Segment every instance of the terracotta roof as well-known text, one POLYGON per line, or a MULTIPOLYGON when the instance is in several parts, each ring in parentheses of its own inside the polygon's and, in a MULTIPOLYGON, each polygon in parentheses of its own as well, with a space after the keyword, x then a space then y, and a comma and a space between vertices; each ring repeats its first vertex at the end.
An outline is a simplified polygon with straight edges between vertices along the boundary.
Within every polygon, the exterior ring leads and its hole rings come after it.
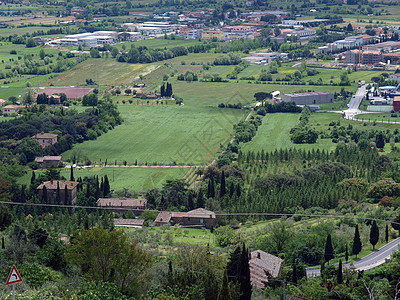
POLYGON ((65 186, 67 186, 67 189, 71 190, 75 188, 79 183, 79 182, 70 181, 60 180, 53 180, 49 181, 46 181, 40 184, 37 188, 38 190, 42 190, 45 185, 46 187, 46 189, 49 190, 56 190, 57 188, 57 183, 59 184, 59 188, 61 189, 65 189, 65 186))
POLYGON ((31 137, 34 139, 51 139, 56 137, 59 135, 55 134, 47 133, 42 132, 37 134, 31 137))
POLYGON ((2 108, 5 109, 18 109, 23 108, 26 106, 20 105, 8 105, 2 108))
POLYGON ((271 276, 276 277, 279 275, 281 264, 283 260, 282 259, 271 254, 265 252, 261 250, 258 250, 251 252, 251 258, 249 262, 249 264, 251 264, 258 267, 268 271, 271 275, 271 276))
POLYGON ((114 220, 113 218, 114 224, 115 226, 120 227, 140 227, 144 225, 145 220, 143 219, 123 219, 115 218, 114 220))
POLYGON ((97 201, 97 205, 99 206, 120 207, 146 207, 147 205, 147 200, 145 199, 124 198, 99 198, 97 201))
POLYGON ((165 223, 169 223, 170 222, 172 218, 180 218, 184 217, 186 213, 184 212, 160 212, 157 217, 156 216, 155 222, 165 223))
POLYGON ((42 157, 36 157, 35 160, 36 162, 53 161, 58 161, 62 160, 62 156, 46 156, 42 157))
POLYGON ((211 211, 207 210, 203 208, 197 208, 199 209, 192 210, 186 213, 185 213, 183 217, 201 218, 208 218, 215 219, 215 213, 211 211))

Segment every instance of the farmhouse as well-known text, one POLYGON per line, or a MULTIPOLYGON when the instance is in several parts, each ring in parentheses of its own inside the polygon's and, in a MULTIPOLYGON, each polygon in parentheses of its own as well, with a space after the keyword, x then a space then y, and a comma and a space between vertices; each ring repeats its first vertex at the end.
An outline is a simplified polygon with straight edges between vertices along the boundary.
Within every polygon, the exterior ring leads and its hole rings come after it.
POLYGON ((59 180, 53 180, 49 181, 46 181, 40 184, 37 188, 39 195, 39 199, 44 203, 45 194, 47 194, 47 203, 52 204, 57 204, 56 201, 57 195, 57 191, 59 191, 60 201, 64 204, 72 203, 74 205, 77 200, 77 187, 79 182, 59 180))
POLYGON ((47 95, 51 95, 64 93, 66 95, 67 99, 71 99, 73 100, 81 98, 85 95, 88 94, 93 91, 93 88, 85 88, 65 87, 49 87, 51 88, 46 88, 40 91, 39 93, 35 94, 35 98, 37 98, 37 95, 42 93, 46 93, 47 95))
POLYGON ((10 116, 15 113, 16 114, 18 114, 20 110, 20 109, 25 108, 25 106, 19 105, 8 105, 3 107, 3 114, 10 116))
POLYGON ((99 198, 97 201, 97 206, 102 207, 107 207, 112 208, 114 211, 119 212, 127 212, 127 210, 131 210, 136 214, 134 215, 139 215, 143 212, 142 211, 146 209, 147 205, 147 200, 145 199, 123 198, 99 198))
POLYGON ((57 139, 58 135, 57 134, 53 134, 41 132, 31 137, 35 140, 44 148, 48 146, 53 145, 56 143, 57 143, 57 139))
POLYGON ((57 167, 59 166, 61 161, 62 161, 62 156, 44 156, 42 157, 36 157, 35 160, 38 164, 40 168, 44 168, 57 167))
POLYGON ((252 284, 258 288, 264 288, 264 282, 268 282, 268 278, 265 271, 269 273, 273 278, 280 276, 281 272, 281 266, 282 260, 280 258, 265 252, 261 250, 257 250, 250 253, 249 263, 250 271, 250 277, 252 284))
POLYGON ((296 105, 308 105, 326 103, 332 103, 335 96, 331 93, 320 91, 322 92, 313 92, 301 93, 287 94, 283 94, 281 97, 283 102, 295 102, 296 105))
POLYGON ((206 228, 210 228, 215 225, 215 219, 216 221, 215 213, 211 211, 207 210, 203 208, 197 208, 199 209, 192 210, 188 212, 160 212, 155 221, 156 225, 160 226, 171 223, 174 224, 179 224, 184 227, 200 227, 205 226, 206 228))

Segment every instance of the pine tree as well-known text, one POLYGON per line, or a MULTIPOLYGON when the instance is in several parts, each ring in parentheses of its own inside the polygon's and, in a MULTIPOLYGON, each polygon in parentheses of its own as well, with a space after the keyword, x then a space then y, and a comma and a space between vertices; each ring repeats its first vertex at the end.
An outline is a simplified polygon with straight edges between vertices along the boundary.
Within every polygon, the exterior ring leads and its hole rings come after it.
POLYGON ((340 259, 339 264, 337 275, 337 282, 338 284, 342 284, 343 282, 343 273, 342 266, 342 262, 340 259))
POLYGON ((389 227, 387 223, 386 222, 385 235, 385 240, 387 244, 389 240, 389 227))
POLYGON ((329 262, 329 261, 334 258, 333 248, 331 239, 331 235, 329 234, 328 233, 327 240, 325 246, 325 251, 324 255, 325 261, 327 261, 329 265, 329 262))
POLYGON ((221 288, 218 295, 217 300, 229 300, 231 299, 230 296, 228 282, 227 270, 226 272, 225 270, 222 283, 221 288))
POLYGON ((70 171, 70 181, 75 181, 73 171, 73 167, 71 164, 70 171))
POLYGON ((362 248, 362 245, 360 237, 358 225, 356 225, 354 238, 353 243, 353 254, 355 254, 357 259, 357 255, 361 252, 362 248))
POLYGON ((372 244, 373 248, 374 251, 375 249, 375 245, 378 243, 379 239, 379 229, 377 225, 375 220, 374 220, 371 227, 370 232, 370 243, 372 244))
POLYGON ((221 173, 221 178, 220 182, 221 180, 220 187, 220 197, 222 198, 226 193, 226 188, 225 175, 223 170, 221 173))

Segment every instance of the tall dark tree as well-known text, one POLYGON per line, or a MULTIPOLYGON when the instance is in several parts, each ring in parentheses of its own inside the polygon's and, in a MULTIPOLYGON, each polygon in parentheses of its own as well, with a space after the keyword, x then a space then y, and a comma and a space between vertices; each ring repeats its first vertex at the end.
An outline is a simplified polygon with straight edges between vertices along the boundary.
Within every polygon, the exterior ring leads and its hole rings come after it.
POLYGON ((222 198, 226 193, 226 188, 225 175, 224 171, 221 172, 220 187, 220 197, 222 198))
POLYGON ((229 260, 227 264, 227 271, 228 279, 231 281, 235 281, 237 280, 238 272, 238 267, 241 255, 241 248, 239 245, 231 254, 229 260))
POLYGON ((229 195, 231 199, 235 191, 235 187, 233 182, 231 182, 230 187, 229 195))
POLYGON ((379 229, 377 225, 375 220, 374 220, 371 227, 370 232, 370 243, 372 244, 373 248, 374 251, 375 249, 375 245, 378 243, 379 239, 379 229))
POLYGON ((385 141, 383 136, 384 135, 380 133, 380 134, 377 135, 376 140, 376 147, 380 149, 383 149, 385 145, 385 141))
POLYGON ((237 197, 240 197, 241 195, 241 188, 240 183, 237 183, 237 187, 236 192, 237 197))
POLYGON ((241 295, 240 300, 250 300, 251 298, 252 293, 252 289, 250 277, 249 258, 248 250, 246 248, 244 244, 243 245, 243 246, 238 267, 238 282, 240 287, 241 295))
POLYGON ((228 280, 227 272, 225 270, 223 277, 222 285, 221 286, 221 290, 220 290, 218 295, 217 300, 228 300, 232 299, 230 297, 229 289, 228 280))
POLYGON ((12 216, 9 208, 5 205, 0 205, 0 231, 2 231, 6 229, 9 225, 11 225, 12 220, 12 216))
POLYGON ((386 222, 385 233, 385 240, 387 244, 389 240, 389 227, 387 223, 386 222))
POLYGON ((330 260, 334 258, 334 253, 332 243, 331 236, 332 235, 328 234, 325 246, 325 250, 324 255, 325 261, 329 263, 330 260))
POLYGON ((165 84, 162 84, 160 90, 161 97, 165 97, 165 84))
POLYGON ((188 206, 189 210, 193 210, 195 208, 194 205, 193 198, 193 194, 190 190, 188 193, 188 206))
POLYGON ((399 235, 400 233, 400 215, 396 217, 396 218, 391 224, 393 228, 394 229, 398 231, 399 231, 399 235))
POLYGON ((59 181, 57 181, 57 185, 56 194, 55 203, 56 205, 60 205, 61 203, 61 195, 60 190, 59 181))
POLYGON ((338 284, 342 284, 343 282, 343 277, 342 262, 343 261, 339 260, 339 265, 337 275, 337 282, 338 284))
POLYGON ((362 248, 362 243, 360 237, 358 225, 356 225, 354 238, 353 243, 353 254, 356 255, 356 259, 357 257, 357 255, 361 252, 362 248))
POLYGON ((109 181, 107 175, 105 175, 104 180, 103 191, 103 195, 104 197, 108 197, 111 191, 109 181))
POLYGON ((346 243, 345 252, 345 257, 346 263, 349 259, 348 246, 346 243))
POLYGON ((197 196, 197 208, 204 208, 205 206, 203 193, 202 189, 199 189, 197 196))
POLYGON ((67 185, 65 185, 64 192, 64 204, 66 205, 70 205, 73 203, 70 203, 70 199, 68 191, 67 185))
POLYGON ((71 164, 70 171, 70 181, 75 181, 74 176, 73 170, 73 166, 71 164))
POLYGON ((41 201, 42 199, 42 204, 49 204, 48 199, 47 189, 46 186, 43 186, 43 193, 42 197, 41 201))
POLYGON ((101 194, 99 182, 99 179, 97 175, 96 178, 96 186, 95 199, 98 200, 100 198, 101 194))
POLYGON ((33 184, 36 178, 35 172, 33 171, 32 170, 31 183, 32 184, 33 184))

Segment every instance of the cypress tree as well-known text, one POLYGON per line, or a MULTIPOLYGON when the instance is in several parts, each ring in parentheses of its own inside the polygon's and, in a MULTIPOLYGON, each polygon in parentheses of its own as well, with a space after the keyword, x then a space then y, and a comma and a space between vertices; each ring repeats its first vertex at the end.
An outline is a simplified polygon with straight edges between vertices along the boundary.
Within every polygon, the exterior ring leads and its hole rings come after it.
POLYGON ((43 193, 42 200, 42 204, 49 204, 48 201, 48 197, 47 190, 46 186, 43 186, 43 193))
POLYGON ((236 194, 238 198, 241 196, 241 190, 240 183, 237 183, 237 185, 236 194))
POLYGON ((97 200, 99 199, 101 194, 100 189, 98 176, 96 176, 96 186, 95 199, 97 200))
POLYGON ((370 243, 372 244, 373 248, 374 251, 375 249, 375 245, 378 243, 379 239, 379 229, 377 225, 375 220, 374 220, 371 227, 370 232, 370 243))
POLYGON ((32 170, 31 183, 32 184, 34 184, 34 182, 36 178, 35 172, 33 171, 32 170))
POLYGON ((73 167, 71 164, 70 171, 70 181, 75 181, 73 171, 73 167))
POLYGON ((227 264, 227 273, 229 281, 237 281, 238 279, 238 268, 241 255, 241 248, 239 245, 231 254, 229 260, 227 264))
POLYGON ((337 282, 338 284, 342 284, 343 282, 343 273, 342 266, 342 262, 340 259, 339 264, 337 276, 337 282))
POLYGON ((103 187, 104 189, 103 193, 104 197, 108 197, 110 193, 110 186, 109 181, 107 175, 105 175, 104 179, 104 183, 103 187))
POLYGON ((212 194, 211 189, 211 178, 210 178, 208 183, 207 198, 210 198, 211 196, 211 192, 212 194))
POLYGON ((222 198, 226 193, 226 188, 225 175, 223 170, 221 173, 221 178, 220 182, 221 180, 220 187, 220 197, 222 198))
POLYGON ((57 185, 56 196, 55 204, 58 205, 60 205, 61 201, 61 197, 60 190, 59 181, 57 181, 57 185))
POLYGON ((215 198, 215 184, 214 179, 212 176, 210 179, 210 198, 215 198))
POLYGON ((2 249, 5 249, 5 239, 6 238, 2 237, 2 249))
POLYGON ((349 259, 348 250, 348 246, 346 243, 345 253, 345 257, 346 263, 349 259))
POLYGON ((244 244, 243 245, 242 251, 241 253, 240 260, 238 268, 238 272, 239 276, 238 280, 240 288, 241 294, 240 300, 249 300, 251 299, 252 289, 250 278, 249 257, 248 252, 244 244))
POLYGON ((398 215, 394 221, 396 223, 392 223, 392 225, 393 229, 397 230, 397 232, 398 230, 400 235, 400 214, 399 217, 398 215))
POLYGON ((231 299, 230 296, 228 282, 227 270, 226 272, 225 270, 222 283, 221 288, 218 295, 217 300, 229 300, 231 299))
POLYGON ((190 191, 189 190, 188 197, 188 206, 189 210, 193 210, 194 209, 193 196, 192 192, 190 191))
POLYGON ((204 208, 205 204, 204 203, 204 199, 202 189, 199 189, 197 197, 197 208, 204 208))
POLYGON ((325 261, 327 261, 329 265, 329 262, 329 261, 334 258, 333 248, 331 239, 331 235, 329 234, 328 233, 327 240, 325 246, 325 251, 324 255, 325 261))
POLYGON ((387 223, 386 222, 385 235, 385 240, 387 244, 389 240, 389 229, 387 228, 389 228, 387 223))
POLYGON ((160 91, 161 97, 165 97, 165 85, 163 84, 162 83, 160 91))
POLYGON ((230 187, 229 195, 231 199, 235 191, 235 187, 233 182, 231 182, 230 187))
POLYGON ((362 248, 362 245, 359 232, 358 225, 356 225, 354 238, 353 243, 353 254, 355 254, 357 259, 357 255, 361 252, 362 248))

